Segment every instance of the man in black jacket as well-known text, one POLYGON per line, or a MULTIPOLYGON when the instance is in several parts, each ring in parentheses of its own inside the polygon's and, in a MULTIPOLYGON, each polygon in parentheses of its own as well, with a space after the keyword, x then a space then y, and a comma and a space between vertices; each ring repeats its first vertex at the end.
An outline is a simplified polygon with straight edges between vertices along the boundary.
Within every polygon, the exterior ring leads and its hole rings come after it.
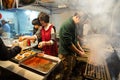
POLYGON ((15 47, 8 50, 4 43, 3 42, 1 38, 0 39, 0 60, 8 60, 14 57, 21 51, 21 47, 17 46, 15 46, 15 47))
MULTIPOLYGON (((14 57, 19 53, 20 53, 21 49, 21 47, 17 46, 15 46, 15 47, 8 50, 8 49, 3 42, 1 38, 0 39, 0 60, 4 60, 2 61, 8 60, 14 57)), ((14 77, 14 75, 7 74, 9 73, 5 71, 7 70, 3 70, 1 66, 0 68, 0 80, 9 80, 7 79, 11 80, 12 77, 14 77)))

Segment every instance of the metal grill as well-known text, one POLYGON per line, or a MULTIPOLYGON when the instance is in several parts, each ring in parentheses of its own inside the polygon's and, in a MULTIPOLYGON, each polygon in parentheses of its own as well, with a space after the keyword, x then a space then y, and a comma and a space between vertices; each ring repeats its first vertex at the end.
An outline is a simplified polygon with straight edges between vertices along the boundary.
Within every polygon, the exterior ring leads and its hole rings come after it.
POLYGON ((87 64, 85 69, 84 78, 86 80, 111 80, 110 77, 108 70, 107 65, 95 65, 88 63, 87 64))

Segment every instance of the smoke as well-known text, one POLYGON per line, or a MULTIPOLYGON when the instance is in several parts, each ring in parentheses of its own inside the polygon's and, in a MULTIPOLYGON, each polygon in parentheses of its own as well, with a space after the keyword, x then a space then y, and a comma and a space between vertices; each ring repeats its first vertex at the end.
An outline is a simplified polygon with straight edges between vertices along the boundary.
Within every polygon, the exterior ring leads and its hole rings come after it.
POLYGON ((112 17, 114 9, 116 6, 116 4, 119 2, 116 0, 108 0, 110 1, 102 0, 56 0, 56 3, 60 4, 64 4, 68 6, 70 9, 75 10, 82 10, 89 15, 92 21, 92 28, 98 33, 110 34, 114 31, 111 25, 112 21, 112 17))
POLYGON ((120 27, 120 21, 119 23, 120 19, 120 15, 119 17, 120 11, 120 0, 116 3, 116 7, 115 5, 112 15, 112 18, 111 29, 112 35, 116 34, 115 35, 117 34, 119 37, 120 27))
MULTIPOLYGON (((85 0, 82 4, 82 1, 80 1, 81 7, 80 5, 78 6, 82 8, 81 9, 88 13, 89 16, 90 14, 92 22, 92 26, 97 33, 99 33, 110 34, 111 32, 110 31, 110 27, 112 19, 112 14, 113 8, 116 4, 115 5, 115 0, 111 0, 107 1, 103 0, 91 0, 93 1, 89 0, 87 1, 85 0)), ((77 6, 76 7, 77 9, 77 6)))
POLYGON ((111 45, 110 44, 111 37, 110 36, 112 32, 111 29, 111 25, 112 21, 113 11, 116 5, 116 2, 118 1, 112 0, 107 1, 103 0, 71 0, 73 1, 69 1, 68 5, 70 9, 77 10, 81 10, 85 12, 89 17, 89 18, 91 21, 91 29, 89 30, 93 30, 93 34, 95 32, 96 35, 92 34, 90 35, 89 33, 88 37, 86 37, 85 36, 84 38, 83 45, 85 40, 85 39, 86 38, 86 42, 85 45, 90 48, 91 52, 90 59, 92 62, 93 60, 95 64, 102 64, 104 59, 108 58, 111 54, 109 54, 113 52, 113 49, 111 45), (97 60, 94 60, 95 59, 97 60))
POLYGON ((56 3, 65 4, 72 10, 81 10, 85 12, 89 17, 90 21, 90 27, 89 31, 93 33, 86 36, 88 37, 84 37, 84 39, 83 44, 85 40, 86 41, 85 44, 90 48, 92 52, 91 51, 91 55, 90 59, 94 58, 97 60, 93 60, 97 63, 102 63, 103 58, 106 58, 110 56, 111 54, 109 53, 113 53, 113 49, 111 45, 112 40, 115 40, 113 39, 112 39, 111 34, 115 33, 120 31, 119 27, 120 23, 119 20, 120 22, 120 17, 118 17, 120 13, 120 1, 118 0, 108 0, 110 1, 104 0, 56 0, 56 3), (96 35, 92 34, 95 33, 96 35))
POLYGON ((118 7, 117 9, 116 9, 118 2, 117 0, 108 0, 110 1, 102 0, 66 0, 69 1, 67 5, 68 5, 70 9, 75 10, 81 10, 85 12, 89 17, 89 18, 91 21, 91 26, 90 30, 94 32, 93 33, 95 32, 96 35, 91 34, 91 36, 89 33, 89 38, 88 36, 86 40, 87 44, 86 45, 90 48, 92 52, 91 53, 91 57, 90 55, 91 61, 93 58, 93 60, 96 64, 100 64, 104 61, 101 61, 107 58, 112 54, 109 53, 113 53, 113 49, 111 45, 111 34, 117 30, 113 28, 115 27, 113 26, 119 25, 119 23, 115 21, 120 21, 120 20, 116 19, 118 16, 119 15, 118 12, 120 12, 118 7), (117 14, 116 12, 117 10, 117 14), (94 60, 95 59, 97 60, 94 60))
POLYGON ((90 49, 90 54, 89 59, 90 61, 88 62, 93 63, 99 65, 104 64, 102 63, 106 60, 105 59, 109 57, 112 52, 113 54, 113 49, 109 42, 109 37, 105 35, 97 34, 93 34, 95 35, 90 35, 84 38, 85 41, 84 42, 85 44, 84 45, 88 48, 90 49))
MULTIPOLYGON (((58 0, 61 1, 60 4, 64 4, 68 5, 68 7, 74 11, 76 10, 81 11, 81 10, 85 12, 89 17, 90 23, 90 29, 83 33, 87 34, 83 39, 83 45, 84 45, 88 48, 89 48, 91 52, 90 51, 89 62, 98 65, 103 65, 105 60, 109 62, 110 63, 112 63, 114 58, 111 59, 111 57, 114 53, 114 48, 112 47, 119 47, 119 51, 117 52, 120 52, 120 21, 120 0, 58 0), (119 36, 118 38, 115 38, 111 35, 119 36), (85 32, 92 32, 92 34, 90 33, 91 34, 85 32)), ((110 64, 111 67, 117 69, 111 69, 114 70, 118 69, 120 68, 116 68, 119 64, 118 62, 117 66, 115 66, 112 64, 110 64)), ((78 33, 81 33, 81 31, 80 29, 78 33)), ((85 29, 85 28, 86 27, 82 28, 85 29)), ((118 72, 120 71, 118 70, 117 70, 118 72)), ((87 28, 88 30, 88 27, 87 28)))

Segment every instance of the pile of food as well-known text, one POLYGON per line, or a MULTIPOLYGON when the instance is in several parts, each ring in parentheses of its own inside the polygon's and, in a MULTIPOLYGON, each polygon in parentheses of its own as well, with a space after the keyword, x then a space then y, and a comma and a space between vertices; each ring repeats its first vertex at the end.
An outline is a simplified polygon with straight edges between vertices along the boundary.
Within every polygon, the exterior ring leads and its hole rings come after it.
POLYGON ((12 41, 12 47, 17 46, 19 46, 23 49, 22 50, 28 49, 34 47, 38 44, 37 39, 36 41, 28 39, 22 40, 21 37, 20 38, 12 41))
POLYGON ((14 40, 12 46, 14 46, 18 45, 22 47, 27 47, 28 45, 27 40, 20 41, 18 40, 14 40))
POLYGON ((29 55, 34 55, 36 53, 34 51, 30 50, 24 50, 26 51, 22 51, 14 57, 16 58, 14 59, 19 60, 23 60, 21 59, 31 56, 29 55))

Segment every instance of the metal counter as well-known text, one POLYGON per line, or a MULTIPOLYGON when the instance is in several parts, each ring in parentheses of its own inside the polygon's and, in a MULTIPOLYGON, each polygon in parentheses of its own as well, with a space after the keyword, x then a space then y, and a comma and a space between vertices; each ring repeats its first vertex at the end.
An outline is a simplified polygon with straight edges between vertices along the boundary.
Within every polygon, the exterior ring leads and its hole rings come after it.
MULTIPOLYGON (((9 70, 25 78, 29 80, 45 80, 46 76, 47 75, 42 75, 38 74, 26 69, 19 66, 20 65, 10 61, 0 61, 0 66, 9 70)), ((60 61, 61 60, 57 57, 46 55, 45 54, 46 57, 51 58, 58 61, 59 63, 60 61)))
MULTIPOLYGON (((0 66, 6 69, 8 69, 8 70, 13 72, 29 80, 44 80, 47 78, 45 77, 49 75, 48 74, 44 75, 38 74, 29 70, 24 68, 20 66, 21 65, 10 60, 7 61, 0 61, 0 66)), ((2 38, 2 39, 4 42, 6 46, 11 47, 11 43, 12 44, 14 39, 10 38, 12 39, 6 38, 2 38)), ((52 56, 44 54, 44 56, 53 60, 55 60, 59 63, 61 60, 57 57, 52 56)), ((31 48, 36 45, 32 45, 28 48, 31 48)))

